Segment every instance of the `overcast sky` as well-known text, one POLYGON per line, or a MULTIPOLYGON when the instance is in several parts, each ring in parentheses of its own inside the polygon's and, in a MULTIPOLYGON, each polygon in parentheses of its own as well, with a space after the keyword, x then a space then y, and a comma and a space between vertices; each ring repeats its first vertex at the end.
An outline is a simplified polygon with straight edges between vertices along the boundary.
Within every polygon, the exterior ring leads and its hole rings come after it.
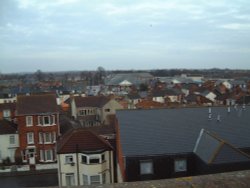
POLYGON ((125 69, 197 68, 225 68, 250 69, 250 0, 244 0, 133 0, 57 0, 0 0, 0 71, 4 73, 42 70, 43 71, 82 70, 96 70, 99 65, 108 70, 125 69))

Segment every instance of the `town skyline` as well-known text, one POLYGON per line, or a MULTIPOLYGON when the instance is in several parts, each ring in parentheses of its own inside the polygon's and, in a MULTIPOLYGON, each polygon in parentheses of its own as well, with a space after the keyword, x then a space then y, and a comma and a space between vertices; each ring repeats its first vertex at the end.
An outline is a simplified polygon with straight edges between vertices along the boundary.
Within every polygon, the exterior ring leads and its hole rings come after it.
POLYGON ((197 2, 193 0, 183 1, 176 0, 166 1, 159 0, 152 2, 144 0, 130 2, 122 1, 109 1, 101 2, 93 1, 67 0, 44 1, 32 0, 2 0, 0 4, 1 9, 0 20, 0 60, 2 73, 25 72, 33 72, 39 69, 43 71, 94 70, 100 65, 109 70, 142 69, 205 69, 215 68, 226 69, 250 69, 250 39, 249 35, 250 27, 249 1, 245 0, 229 1, 201 1, 197 2))

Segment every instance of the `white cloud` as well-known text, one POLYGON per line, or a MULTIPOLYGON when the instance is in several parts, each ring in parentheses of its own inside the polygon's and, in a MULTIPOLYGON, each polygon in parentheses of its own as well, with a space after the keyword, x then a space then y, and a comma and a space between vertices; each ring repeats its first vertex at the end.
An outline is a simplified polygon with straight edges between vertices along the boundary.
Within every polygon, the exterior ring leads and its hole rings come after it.
POLYGON ((250 28, 250 24, 236 23, 232 23, 228 24, 224 24, 219 26, 219 28, 227 29, 232 30, 249 30, 250 28))
POLYGON ((34 8, 39 10, 43 10, 49 7, 54 7, 61 6, 65 5, 72 4, 79 2, 79 0, 52 0, 54 1, 46 0, 18 0, 19 6, 19 8, 24 9, 30 8, 34 8))

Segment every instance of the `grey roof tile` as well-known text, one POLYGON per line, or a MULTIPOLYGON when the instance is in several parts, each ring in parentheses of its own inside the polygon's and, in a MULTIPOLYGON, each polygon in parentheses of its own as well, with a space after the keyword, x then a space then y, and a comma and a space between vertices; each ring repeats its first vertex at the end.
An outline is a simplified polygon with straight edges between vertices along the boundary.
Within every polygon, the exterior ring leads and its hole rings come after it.
POLYGON ((123 110, 117 111, 117 116, 121 133, 120 133, 123 152, 124 156, 146 155, 167 154, 183 153, 192 152, 201 129, 203 128, 214 134, 219 134, 221 138, 237 148, 250 147, 250 108, 248 105, 244 111, 239 105, 237 109, 232 109, 229 114, 226 107, 212 107, 212 120, 208 119, 208 107, 200 108, 187 108, 165 109, 133 110, 123 110), (217 121, 217 116, 220 115, 220 121, 217 121))

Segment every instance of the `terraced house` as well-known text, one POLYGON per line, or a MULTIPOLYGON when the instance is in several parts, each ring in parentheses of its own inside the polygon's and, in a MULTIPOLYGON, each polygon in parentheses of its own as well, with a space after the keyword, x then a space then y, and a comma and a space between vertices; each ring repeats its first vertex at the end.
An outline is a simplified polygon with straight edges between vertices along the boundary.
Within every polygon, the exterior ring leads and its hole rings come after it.
POLYGON ((59 186, 91 185, 95 184, 99 184, 114 183, 114 171, 113 148, 109 142, 90 130, 82 129, 73 129, 65 134, 59 141, 57 150, 58 158, 58 172, 59 186))
POLYGON ((40 95, 22 96, 17 96, 17 103, 16 116, 18 125, 19 141, 20 145, 19 150, 23 162, 29 164, 34 167, 38 163, 52 163, 56 162, 56 139, 59 134, 59 110, 56 101, 56 96, 53 94, 38 94, 40 95))

